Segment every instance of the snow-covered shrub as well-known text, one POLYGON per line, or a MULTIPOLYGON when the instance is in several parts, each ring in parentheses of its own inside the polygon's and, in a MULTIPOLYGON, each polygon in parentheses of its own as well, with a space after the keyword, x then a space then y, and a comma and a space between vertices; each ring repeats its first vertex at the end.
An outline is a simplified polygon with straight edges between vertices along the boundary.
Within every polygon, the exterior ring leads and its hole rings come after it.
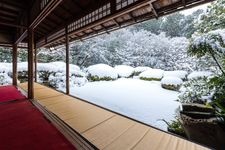
MULTIPOLYGON (((62 72, 56 72, 58 73, 51 74, 49 77, 49 86, 56 88, 65 88, 66 86, 66 76, 65 72, 61 73, 62 72)), ((69 81, 70 87, 78 86, 82 86, 86 83, 89 81, 85 78, 87 77, 78 77, 74 75, 70 74, 69 81)))
POLYGON ((59 73, 51 74, 49 77, 49 86, 56 88, 63 87, 64 86, 66 81, 66 77, 65 74, 58 72, 59 73))
POLYGON ((164 77, 169 77, 167 76, 173 77, 177 77, 183 80, 186 80, 188 74, 187 71, 177 70, 175 71, 165 71, 164 73, 164 77))
POLYGON ((160 81, 162 79, 164 71, 160 69, 151 69, 146 71, 145 71, 140 74, 139 77, 140 79, 145 80, 149 80, 149 81, 153 80, 160 81))
POLYGON ((210 80, 206 77, 201 77, 203 78, 194 78, 190 80, 185 82, 182 87, 181 90, 181 92, 178 98, 181 103, 198 103, 203 104, 207 101, 211 99, 213 91, 213 90, 208 83, 209 81, 210 80))
POLYGON ((153 68, 147 67, 137 67, 135 68, 134 69, 134 75, 136 76, 141 75, 139 74, 147 70, 151 69, 153 68))
POLYGON ((18 75, 18 80, 21 82, 26 82, 28 79, 28 66, 27 62, 20 62, 22 63, 18 63, 18 69, 17 67, 18 75))
POLYGON ((9 77, 7 73, 4 73, 0 72, 0 85, 7 85, 12 83, 12 78, 9 77))
POLYGON ((134 68, 130 66, 126 65, 118 65, 114 67, 116 71, 117 72, 119 77, 123 77, 128 78, 132 76, 133 76, 134 72, 134 68))
POLYGON ((80 67, 76 65, 70 64, 69 68, 70 66, 70 72, 71 76, 80 77, 84 77, 87 75, 82 71, 81 71, 80 67))
POLYGON ((187 78, 188 78, 188 80, 201 78, 208 77, 213 75, 213 73, 208 71, 195 71, 191 73, 190 73, 187 78))
POLYGON ((167 77, 163 77, 161 81, 161 86, 166 89, 171 90, 173 90, 178 91, 182 85, 183 82, 182 79, 178 78, 179 77, 169 76, 165 76, 167 77))
POLYGON ((225 56, 225 30, 222 30, 218 29, 220 30, 211 31, 207 33, 197 35, 197 34, 192 37, 188 50, 188 52, 191 56, 195 56, 198 58, 209 56, 213 59, 215 64, 217 65, 214 67, 225 75, 225 72, 223 68, 225 56))
POLYGON ((97 81, 104 80, 108 81, 109 80, 114 80, 118 78, 118 74, 114 68, 108 65, 104 64, 98 64, 90 66, 87 69, 88 76, 88 80, 93 81, 97 81))
POLYGON ((52 69, 53 67, 57 67, 58 66, 54 66, 49 63, 38 63, 37 65, 37 69, 39 80, 40 82, 44 83, 48 83, 50 74, 53 73, 52 69))

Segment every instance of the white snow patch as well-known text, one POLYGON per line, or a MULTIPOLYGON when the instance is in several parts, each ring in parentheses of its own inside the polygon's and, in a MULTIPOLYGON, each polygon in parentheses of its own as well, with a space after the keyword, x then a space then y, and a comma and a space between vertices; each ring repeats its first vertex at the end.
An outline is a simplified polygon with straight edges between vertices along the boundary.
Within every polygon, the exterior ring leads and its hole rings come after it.
POLYGON ((174 119, 175 110, 179 107, 179 102, 175 101, 178 97, 178 92, 168 90, 161 88, 161 83, 158 81, 145 81, 137 79, 130 79, 123 78, 113 81, 108 81, 90 82, 81 87, 75 87, 71 88, 71 94, 101 106, 117 112, 130 117, 165 130, 166 130, 167 126, 164 122, 158 120, 163 119, 169 121, 174 119))
POLYGON ((166 76, 168 77, 163 77, 161 81, 161 84, 169 85, 173 85, 178 86, 176 85, 181 85, 183 82, 180 78, 171 76, 166 76))
POLYGON ((175 71, 165 71, 164 73, 164 77, 169 77, 167 76, 172 77, 177 77, 181 79, 185 79, 186 78, 188 74, 187 71, 177 70, 175 71))
POLYGON ((130 77, 134 72, 134 68, 130 66, 126 65, 118 65, 114 67, 116 71, 120 77, 130 77))
POLYGON ((118 78, 118 74, 114 68, 108 65, 104 64, 97 64, 95 65, 90 66, 87 68, 87 72, 92 76, 98 76, 100 78, 109 77, 113 79, 117 79, 118 78))
POLYGON ((141 67, 137 67, 133 70, 138 73, 140 72, 141 73, 147 70, 153 69, 149 67, 143 67, 145 66, 141 67))
POLYGON ((144 78, 148 78, 161 79, 163 76, 164 71, 160 69, 150 69, 148 70, 143 72, 139 75, 140 79, 141 77, 144 78))
POLYGON ((29 70, 28 69, 28 63, 26 62, 20 62, 19 64, 18 62, 18 66, 17 70, 21 72, 29 70))
POLYGON ((190 73, 187 78, 190 80, 191 79, 195 79, 203 77, 208 77, 212 75, 213 75, 213 73, 208 71, 195 71, 191 73, 190 73))

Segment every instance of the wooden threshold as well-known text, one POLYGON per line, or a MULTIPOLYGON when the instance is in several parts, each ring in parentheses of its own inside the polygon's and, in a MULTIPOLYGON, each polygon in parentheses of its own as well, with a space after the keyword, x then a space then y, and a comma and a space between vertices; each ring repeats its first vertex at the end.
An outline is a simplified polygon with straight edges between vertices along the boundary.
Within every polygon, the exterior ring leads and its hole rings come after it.
MULTIPOLYGON (((34 87, 34 94, 35 100, 32 100, 35 106, 41 110, 46 116, 71 142, 73 144, 79 149, 103 149, 112 150, 116 149, 121 150, 131 149, 140 150, 144 149, 159 150, 164 150, 168 149, 175 150, 204 150, 208 148, 159 130, 123 116, 104 109, 91 104, 80 100, 57 91, 39 84, 35 82, 34 87)), ((24 83, 18 86, 21 86, 23 90, 27 90, 26 83, 24 83)))

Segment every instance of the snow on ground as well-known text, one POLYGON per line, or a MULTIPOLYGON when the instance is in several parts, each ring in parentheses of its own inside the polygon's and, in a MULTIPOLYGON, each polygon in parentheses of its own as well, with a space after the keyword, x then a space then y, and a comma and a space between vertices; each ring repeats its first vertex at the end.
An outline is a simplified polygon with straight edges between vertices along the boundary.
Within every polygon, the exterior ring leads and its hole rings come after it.
POLYGON ((161 83, 158 81, 145 81, 137 79, 130 79, 122 78, 115 81, 108 81, 90 82, 81 87, 71 87, 71 94, 73 95, 89 101, 96 104, 107 108, 125 115, 135 119, 157 127, 166 130, 166 124, 158 119, 164 119, 169 121, 174 119, 175 110, 179 107, 179 103, 176 100, 178 96, 178 92, 168 90, 161 88, 161 83))
POLYGON ((126 78, 131 76, 134 72, 134 68, 130 66, 124 65, 118 65, 114 67, 116 71, 120 77, 126 77, 126 78))
POLYGON ((116 79, 118 76, 118 74, 114 68, 108 65, 104 64, 97 64, 95 65, 90 66, 87 68, 87 72, 92 76, 96 76, 100 78, 109 77, 113 79, 116 79))
POLYGON ((207 77, 212 75, 214 73, 207 71, 195 71, 191 73, 190 73, 187 78, 190 80, 190 79, 194 79, 202 77, 207 77))

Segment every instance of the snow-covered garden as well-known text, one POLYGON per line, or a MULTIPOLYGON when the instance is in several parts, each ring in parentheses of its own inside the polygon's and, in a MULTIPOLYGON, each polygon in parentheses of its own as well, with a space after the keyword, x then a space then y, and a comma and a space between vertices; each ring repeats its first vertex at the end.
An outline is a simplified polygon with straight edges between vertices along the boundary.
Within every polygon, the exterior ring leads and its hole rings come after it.
MULTIPOLYGON (((225 54, 225 24, 224 20, 225 12, 225 0, 219 0, 209 6, 206 12, 199 10, 187 16, 178 13, 152 21, 147 22, 114 32, 106 35, 102 35, 85 41, 78 41, 70 44, 70 72, 69 76, 70 84, 70 94, 90 102, 135 119, 159 128, 177 134, 186 138, 193 139, 200 143, 214 147, 216 143, 220 147, 222 142, 224 147, 225 130, 221 130, 221 126, 225 129, 225 54), (209 141, 215 142, 209 145, 209 141), (216 130, 212 134, 211 130, 216 130), (218 135, 214 133, 223 133, 218 135)), ((40 49, 37 51, 38 61, 37 70, 38 82, 46 85, 61 91, 65 91, 66 87, 66 79, 65 46, 49 49, 40 49)), ((0 63, 0 85, 12 84, 12 72, 11 55, 8 49, 0 49, 0 61, 5 63, 0 63)), ((26 50, 20 49, 18 56, 18 78, 19 82, 25 82, 27 78, 26 50)))
MULTIPOLYGON (((71 95, 81 98, 114 111, 135 119, 160 128, 166 130, 167 126, 162 120, 163 119, 168 121, 173 120, 177 109, 180 104, 176 101, 178 98, 180 88, 183 82, 193 78, 211 75, 211 72, 193 72, 189 74, 187 71, 178 70, 174 71, 166 71, 159 69, 155 69, 148 67, 133 67, 125 65, 118 65, 113 67, 105 64, 97 64, 82 69, 78 66, 70 64, 70 79, 71 95)), ((58 90, 65 91, 65 62, 54 62, 50 63, 37 63, 38 77, 38 82, 45 84, 58 90)), ((0 84, 10 84, 12 81, 11 76, 12 72, 10 63, 0 63, 1 67, 0 74, 0 84)), ((27 73, 27 62, 18 63, 18 77, 21 82, 26 81, 27 73)))

